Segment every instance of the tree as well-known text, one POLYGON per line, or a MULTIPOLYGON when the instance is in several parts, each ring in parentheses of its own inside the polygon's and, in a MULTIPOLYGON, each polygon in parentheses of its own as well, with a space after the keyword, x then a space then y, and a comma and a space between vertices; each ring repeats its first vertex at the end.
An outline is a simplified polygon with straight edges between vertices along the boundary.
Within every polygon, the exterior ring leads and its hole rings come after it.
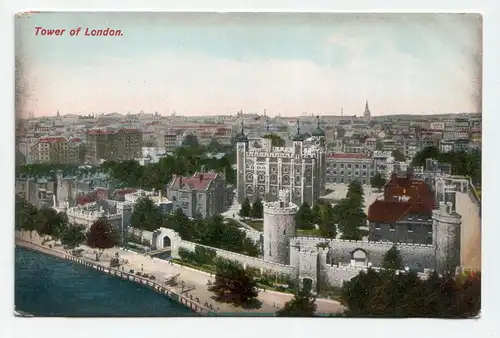
POLYGON ((298 211, 295 216, 296 224, 297 228, 305 230, 314 228, 314 215, 308 203, 304 202, 300 207, 298 211))
POLYGON ((161 209, 149 198, 142 198, 135 204, 133 213, 131 219, 131 225, 135 228, 149 231, 153 231, 157 229, 162 226, 163 220, 163 213, 161 209))
POLYGON ((263 207, 262 200, 259 198, 257 198, 252 205, 251 213, 251 217, 260 219, 263 218, 263 207))
POLYGON ((284 317, 309 317, 314 316, 317 306, 315 303, 316 298, 310 294, 311 289, 303 288, 296 293, 293 299, 285 303, 284 307, 277 311, 276 315, 284 317))
POLYGON ((317 200, 312 209, 312 212, 314 216, 314 224, 318 225, 321 236, 331 238, 336 238, 337 234, 336 224, 338 219, 335 216, 334 210, 331 205, 331 204, 320 199, 317 200))
POLYGON ((376 172, 370 181, 372 187, 378 190, 379 191, 383 188, 386 182, 386 181, 379 172, 376 172))
POLYGON ((37 232, 41 235, 46 235, 55 237, 59 237, 62 232, 63 232, 67 225, 67 216, 63 213, 57 213, 54 209, 47 207, 43 207, 38 211, 37 215, 36 228, 37 232))
POLYGON ((242 204, 240 209, 239 214, 241 217, 250 217, 250 216, 252 212, 252 207, 250 203, 248 198, 245 198, 245 199, 242 204))
POLYGON ((118 233, 115 228, 113 228, 106 218, 102 217, 93 222, 87 235, 87 245, 90 247, 98 250, 98 253, 96 253, 96 260, 99 260, 100 256, 101 256, 105 249, 113 248, 118 242, 118 233))
POLYGON ((30 232, 37 230, 37 217, 38 211, 36 207, 22 198, 16 195, 15 212, 15 226, 16 230, 22 230, 30 232))
POLYGON ((215 293, 217 301, 225 302, 234 304, 236 306, 241 306, 246 307, 251 305, 256 299, 258 295, 257 284, 253 277, 253 275, 245 270, 243 268, 239 263, 227 260, 219 259, 216 264, 216 271, 215 282, 208 285, 208 291, 215 293))
POLYGON ((401 256, 397 246, 393 245, 390 250, 387 251, 383 258, 382 268, 389 270, 401 270, 403 269, 403 265, 401 256))
POLYGON ((263 137, 263 138, 272 140, 271 141, 271 145, 274 147, 284 147, 285 145, 285 140, 280 137, 279 135, 272 133, 264 136, 263 137))
POLYGON ((85 232, 85 228, 83 225, 75 224, 68 227, 62 232, 61 237, 61 244, 65 247, 71 249, 77 247, 81 244, 85 242, 86 238, 85 232))
POLYGON ((394 157, 395 161, 404 161, 406 160, 404 154, 402 154, 400 150, 396 149, 392 151, 392 157, 394 157))
POLYGON ((480 297, 480 287, 481 281, 480 274, 467 274, 463 276, 453 277, 449 275, 440 276, 435 272, 431 273, 426 280, 422 280, 414 272, 396 274, 383 272, 377 272, 369 268, 367 272, 361 272, 349 281, 342 285, 340 301, 347 308, 345 315, 349 316, 372 317, 428 317, 451 318, 468 318, 477 316, 481 308, 480 297))
POLYGON ((193 134, 187 134, 182 142, 182 147, 189 147, 194 148, 199 147, 199 144, 197 136, 193 134))

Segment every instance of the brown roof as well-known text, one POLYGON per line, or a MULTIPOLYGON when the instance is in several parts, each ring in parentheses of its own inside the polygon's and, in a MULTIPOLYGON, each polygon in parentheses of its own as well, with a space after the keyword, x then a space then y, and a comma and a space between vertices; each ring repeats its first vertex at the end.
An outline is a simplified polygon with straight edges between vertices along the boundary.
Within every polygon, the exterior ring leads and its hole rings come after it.
POLYGON ((407 202, 393 201, 377 200, 369 206, 368 211, 368 220, 371 222, 375 222, 394 223, 398 221, 408 213, 411 209, 412 205, 407 202))

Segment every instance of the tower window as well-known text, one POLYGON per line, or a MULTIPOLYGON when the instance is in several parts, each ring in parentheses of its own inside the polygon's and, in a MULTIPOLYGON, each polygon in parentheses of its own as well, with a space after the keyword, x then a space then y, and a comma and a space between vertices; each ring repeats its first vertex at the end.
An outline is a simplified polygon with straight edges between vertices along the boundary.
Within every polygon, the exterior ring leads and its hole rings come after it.
POLYGON ((390 231, 395 231, 395 227, 394 224, 390 224, 390 231))

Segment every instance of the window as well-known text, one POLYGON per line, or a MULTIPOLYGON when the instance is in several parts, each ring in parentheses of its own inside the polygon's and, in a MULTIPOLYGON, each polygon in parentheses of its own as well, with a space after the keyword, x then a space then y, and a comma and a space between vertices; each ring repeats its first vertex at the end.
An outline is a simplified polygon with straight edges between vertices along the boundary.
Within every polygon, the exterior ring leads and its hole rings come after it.
POLYGON ((335 169, 333 172, 333 175, 337 175, 337 171, 335 169))
POLYGON ((390 224, 390 231, 395 231, 395 227, 394 224, 390 224))
POLYGON ((344 175, 345 172, 343 170, 339 172, 341 173, 339 174, 344 175))
POLYGON ((337 164, 335 162, 333 165, 333 168, 337 168, 337 164))
POLYGON ((340 165, 341 170, 342 169, 344 168, 344 164, 342 162, 340 165))
POLYGON ((379 223, 375 223, 375 230, 380 230, 380 224, 379 223))
POLYGON ((357 176, 359 176, 359 171, 356 171, 355 174, 357 176))
POLYGON ((432 234, 433 230, 432 229, 432 225, 428 226, 428 233, 431 234, 432 234))
POLYGON ((363 176, 367 176, 367 172, 365 171, 363 171, 363 176))
POLYGON ((365 164, 363 164, 362 168, 365 169, 367 168, 367 165, 365 164))
POLYGON ((348 169, 352 168, 352 164, 348 164, 347 167, 348 169))
POLYGON ((413 226, 414 225, 410 224, 408 226, 408 232, 413 232, 413 226))
POLYGON ((355 168, 358 169, 359 169, 359 164, 355 164, 355 168))

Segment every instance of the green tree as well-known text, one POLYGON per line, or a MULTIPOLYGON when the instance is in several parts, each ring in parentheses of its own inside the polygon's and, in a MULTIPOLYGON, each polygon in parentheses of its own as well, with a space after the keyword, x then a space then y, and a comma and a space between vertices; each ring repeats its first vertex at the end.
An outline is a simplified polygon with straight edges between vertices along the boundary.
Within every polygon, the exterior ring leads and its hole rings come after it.
POLYGON ((379 172, 376 172, 370 181, 372 187, 378 190, 379 191, 383 188, 386 182, 386 181, 379 172))
POLYGON ((400 150, 396 149, 392 151, 392 157, 394 157, 395 161, 404 161, 406 160, 404 154, 402 154, 400 150))
POLYGON ((47 207, 43 207, 37 212, 36 228, 37 232, 41 235, 46 235, 58 238, 61 234, 67 226, 67 216, 63 213, 58 213, 54 209, 47 207))
POLYGON ((320 204, 319 211, 320 209, 319 220, 319 228, 321 236, 329 238, 336 238, 337 234, 336 218, 334 212, 334 210, 330 203, 326 203, 324 204, 320 204))
POLYGON ((72 249, 77 247, 86 241, 85 226, 77 224, 74 224, 69 226, 62 232, 61 237, 61 244, 68 249, 72 249))
POLYGON ((397 246, 393 245, 390 250, 387 251, 383 258, 382 267, 383 268, 389 270, 401 270, 403 269, 403 265, 402 258, 398 249, 397 246))
POLYGON ((199 144, 197 136, 192 134, 187 134, 182 142, 182 147, 189 147, 194 148, 199 147, 199 144))
POLYGON ((263 218, 263 207, 262 200, 259 198, 257 198, 252 205, 251 213, 251 217, 260 219, 263 218))
POLYGON ((300 229, 304 230, 313 229, 314 227, 314 218, 315 218, 313 213, 312 210, 307 202, 304 202, 300 207, 298 211, 295 216, 296 224, 297 228, 300 229))
POLYGON ((151 199, 146 197, 147 198, 142 198, 135 204, 133 213, 131 219, 131 225, 135 228, 149 231, 153 231, 161 227, 163 223, 163 212, 151 199))
POLYGON ((349 281, 344 283, 341 289, 340 301, 348 309, 344 312, 346 316, 365 317, 426 317, 451 318, 467 318, 477 316, 481 308, 480 295, 480 289, 481 281, 480 274, 469 274, 465 276, 453 277, 449 275, 441 276, 434 272, 430 274, 426 280, 422 280, 413 272, 396 274, 376 271, 370 269, 366 272, 361 272, 349 281))
POLYGON ((119 241, 119 235, 117 230, 110 224, 106 218, 102 217, 93 222, 87 235, 87 245, 99 251, 96 254, 96 260, 99 260, 104 250, 114 247, 119 241))
POLYGON ((241 217, 250 217, 250 216, 252 212, 252 207, 250 203, 248 198, 245 198, 245 199, 242 204, 240 209, 239 214, 241 217))
POLYGON ((237 306, 248 307, 255 303, 258 296, 257 284, 252 274, 247 271, 237 262, 226 260, 217 260, 215 282, 208 285, 208 291, 215 293, 216 301, 231 303, 237 306))
POLYGON ((30 232, 37 230, 37 216, 38 212, 37 208, 22 198, 16 195, 15 210, 15 226, 16 230, 22 230, 30 232))
POLYGON ((271 145, 274 147, 284 147, 285 145, 285 140, 280 137, 279 135, 272 133, 271 133, 264 136, 262 137, 271 140, 271 145))
POLYGON ((315 302, 316 298, 311 294, 311 289, 303 288, 297 292, 292 300, 286 302, 283 308, 277 311, 276 315, 283 317, 310 317, 314 316, 317 308, 317 306, 315 302))

